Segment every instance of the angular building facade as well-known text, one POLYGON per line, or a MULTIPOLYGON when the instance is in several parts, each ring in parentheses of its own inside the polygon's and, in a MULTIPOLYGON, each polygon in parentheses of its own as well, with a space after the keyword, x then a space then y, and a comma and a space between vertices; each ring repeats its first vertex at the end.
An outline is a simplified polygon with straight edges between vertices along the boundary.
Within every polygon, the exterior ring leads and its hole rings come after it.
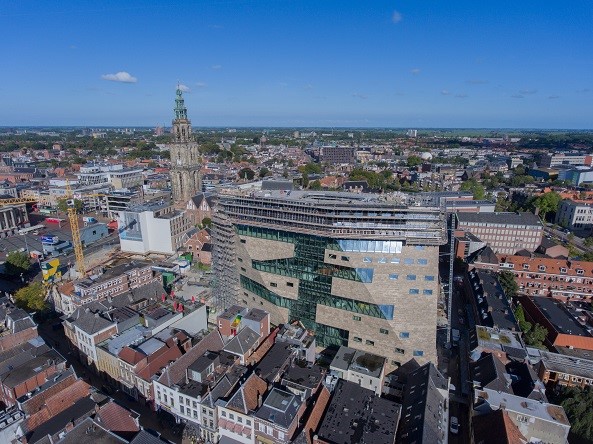
POLYGON ((213 259, 216 278, 216 293, 220 307, 227 307, 235 302, 252 307, 262 308, 271 314, 272 323, 277 324, 298 320, 307 328, 315 331, 318 346, 348 346, 386 356, 393 366, 413 358, 421 362, 436 361, 436 330, 437 318, 439 245, 446 243, 446 226, 443 212, 437 207, 407 207, 381 201, 378 195, 353 195, 349 193, 334 193, 266 191, 247 195, 221 195, 214 217, 214 244, 213 259))
POLYGON ((191 127, 191 122, 187 116, 187 108, 185 107, 181 89, 177 88, 176 95, 175 118, 172 123, 173 142, 170 146, 171 168, 171 176, 172 196, 174 201, 178 203, 186 203, 201 190, 200 163, 199 146, 193 139, 191 127))

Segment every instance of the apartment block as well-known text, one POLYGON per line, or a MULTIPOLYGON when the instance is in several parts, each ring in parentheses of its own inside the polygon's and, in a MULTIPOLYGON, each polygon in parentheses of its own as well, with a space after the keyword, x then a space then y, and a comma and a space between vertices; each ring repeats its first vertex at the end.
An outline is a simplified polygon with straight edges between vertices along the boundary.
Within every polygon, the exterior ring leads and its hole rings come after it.
POLYGON ((593 262, 579 261, 551 258, 515 256, 501 256, 498 263, 499 270, 505 270, 513 273, 519 286, 520 293, 532 296, 550 296, 554 298, 565 300, 573 300, 577 299, 590 300, 593 296, 593 262))
POLYGON ((587 165, 591 166, 593 163, 593 157, 591 154, 573 153, 553 153, 542 156, 539 166, 546 167, 555 167, 561 165, 587 165))
POLYGON ((535 367, 538 375, 544 384, 551 388, 557 386, 573 386, 583 388, 589 386, 593 386, 593 360, 580 357, 579 358, 545 351, 539 351, 539 362, 535 367))
POLYGON ((118 224, 120 232, 120 245, 123 252, 146 254, 151 253, 172 254, 182 247, 188 230, 192 227, 192 222, 185 212, 176 210, 170 203, 156 202, 133 207, 127 210, 118 212, 118 224))
POLYGON ((563 348, 578 349, 593 351, 593 328, 590 323, 591 321, 587 318, 587 314, 570 303, 565 303, 551 298, 538 296, 531 296, 520 299, 528 320, 541 324, 548 332, 546 343, 557 349, 563 348))
POLYGON ((214 216, 214 269, 217 277, 219 305, 229 306, 236 302, 249 307, 260 308, 270 313, 272 323, 278 325, 298 320, 308 329, 315 331, 317 344, 323 346, 348 346, 372 353, 380 351, 394 367, 413 357, 420 361, 436 360, 436 322, 439 287, 438 270, 439 245, 446 242, 445 215, 436 207, 411 207, 384 202, 376 195, 337 193, 266 191, 243 196, 221 195, 214 216))
POLYGON ((561 202, 556 214, 555 223, 569 229, 576 234, 583 237, 589 236, 593 234, 593 204, 587 203, 576 202, 572 200, 565 200, 561 202))
POLYGON ((107 269, 100 275, 93 278, 87 278, 65 284, 54 291, 53 299, 56 310, 69 315, 79 308, 91 302, 96 302, 123 294, 131 290, 150 284, 159 280, 152 269, 152 263, 136 260, 117 265, 107 269))
POLYGON ((514 254, 519 251, 524 250, 532 252, 538 248, 543 238, 544 228, 538 217, 531 213, 457 213, 457 229, 471 233, 490 246, 496 254, 514 254))

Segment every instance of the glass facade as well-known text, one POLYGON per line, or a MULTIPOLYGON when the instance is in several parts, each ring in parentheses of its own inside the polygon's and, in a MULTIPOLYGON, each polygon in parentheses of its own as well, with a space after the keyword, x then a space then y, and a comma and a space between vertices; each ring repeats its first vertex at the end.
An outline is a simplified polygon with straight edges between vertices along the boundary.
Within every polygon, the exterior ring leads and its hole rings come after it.
POLYGON ((318 304, 355 313, 390 320, 394 319, 394 305, 379 305, 337 296, 331 294, 332 280, 338 278, 364 283, 373 282, 373 268, 353 268, 340 265, 325 263, 325 249, 332 249, 338 251, 377 251, 389 253, 401 253, 401 242, 381 241, 338 241, 334 239, 317 236, 242 225, 236 225, 237 234, 247 236, 292 243, 294 244, 294 257, 290 258, 262 261, 252 260, 252 267, 259 271, 299 279, 298 298, 292 299, 283 297, 269 290, 264 286, 242 275, 239 280, 243 288, 276 305, 288 309, 290 320, 298 319, 308 328, 315 331, 318 343, 323 346, 338 345, 348 345, 348 331, 325 325, 316 322, 316 309, 318 304))

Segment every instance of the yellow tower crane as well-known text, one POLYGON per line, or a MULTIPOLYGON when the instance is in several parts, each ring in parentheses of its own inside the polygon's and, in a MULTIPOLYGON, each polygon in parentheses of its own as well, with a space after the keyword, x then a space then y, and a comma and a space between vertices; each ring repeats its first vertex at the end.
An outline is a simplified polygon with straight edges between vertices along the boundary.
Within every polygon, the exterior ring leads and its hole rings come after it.
MULTIPOLYGON (((81 276, 86 276, 86 270, 78 220, 78 215, 75 206, 75 201, 69 181, 66 182, 66 196, 67 210, 72 236, 72 242, 74 250, 76 262, 76 269, 81 276)), ((11 205, 27 203, 35 203, 39 201, 39 198, 29 197, 23 198, 8 198, 0 199, 0 207, 8 205, 11 205)), ((87 197, 104 197, 105 193, 91 193, 93 194, 84 195, 87 197)))
POLYGON ((72 238, 72 242, 74 250, 76 262, 76 268, 81 277, 86 276, 86 271, 84 259, 84 254, 80 234, 77 212, 75 206, 75 200, 68 180, 66 183, 66 196, 67 212, 70 223, 72 238))

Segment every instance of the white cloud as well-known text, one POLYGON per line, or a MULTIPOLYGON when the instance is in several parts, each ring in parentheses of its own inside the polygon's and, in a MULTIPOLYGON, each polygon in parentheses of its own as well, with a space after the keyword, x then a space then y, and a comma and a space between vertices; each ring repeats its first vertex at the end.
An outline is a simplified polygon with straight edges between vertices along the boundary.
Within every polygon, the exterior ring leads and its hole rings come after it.
POLYGON ((466 82, 465 83, 473 85, 477 85, 488 84, 489 82, 488 80, 474 79, 469 79, 471 80, 466 80, 466 82))
POLYGON ((313 89, 313 87, 311 83, 307 83, 304 88, 304 89, 309 90, 313 89))
POLYGON ((524 96, 520 94, 515 94, 510 97, 520 99, 524 98, 524 96))
POLYGON ((204 82, 197 82, 196 85, 199 88, 204 88, 208 85, 204 82))
POLYGON ((396 10, 394 10, 392 16, 392 22, 395 23, 399 23, 403 18, 402 14, 396 10))
POLYGON ((418 75, 421 71, 421 69, 419 68, 414 68, 409 71, 414 75, 418 75))
POLYGON ((524 89, 519 91, 519 94, 524 95, 530 95, 535 94, 539 91, 536 89, 524 89))
POLYGON ((358 98, 363 99, 363 100, 368 98, 368 96, 363 94, 358 93, 354 93, 353 92, 352 97, 354 97, 358 98))
POLYGON ((137 78, 129 74, 128 72, 121 71, 114 74, 105 74, 100 77, 105 80, 125 83, 135 83, 137 82, 137 78))
POLYGON ((551 95, 547 97, 549 98, 547 99, 557 99, 561 97, 558 95, 551 95))
POLYGON ((451 93, 449 91, 444 89, 444 90, 441 91, 441 94, 444 95, 450 95, 451 93))
POLYGON ((183 84, 179 84, 178 87, 182 92, 186 92, 187 93, 191 92, 191 90, 187 85, 183 84))
POLYGON ((463 93, 458 93, 460 94, 456 94, 455 97, 458 98, 467 98, 468 96, 467 94, 463 93))
POLYGON ((222 65, 213 65, 212 64, 211 69, 216 70, 220 70, 222 67, 222 65))

